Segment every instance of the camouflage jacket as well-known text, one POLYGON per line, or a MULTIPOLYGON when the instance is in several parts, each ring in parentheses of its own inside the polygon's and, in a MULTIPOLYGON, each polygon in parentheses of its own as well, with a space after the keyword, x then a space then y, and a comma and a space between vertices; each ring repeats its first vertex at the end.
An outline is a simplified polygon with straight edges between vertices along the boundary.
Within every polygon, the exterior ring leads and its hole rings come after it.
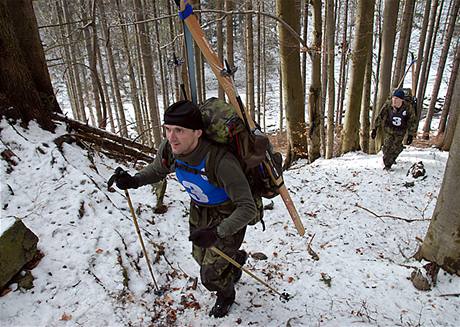
POLYGON ((387 101, 382 107, 380 112, 376 119, 374 128, 383 127, 385 132, 389 134, 404 134, 407 130, 409 135, 415 135, 417 131, 418 124, 417 120, 417 116, 415 112, 413 107, 409 105, 406 101, 404 101, 402 107, 398 109, 392 107, 391 101, 387 101))
MULTIPOLYGON (((218 186, 222 187, 229 197, 234 209, 229 216, 222 220, 217 229, 219 237, 223 238, 234 234, 247 225, 256 215, 256 209, 250 187, 238 161, 231 152, 227 152, 214 168, 218 186)), ((166 177, 166 175, 174 171, 174 156, 171 151, 167 140, 165 139, 160 146, 155 160, 135 175, 139 186, 155 183, 166 177)), ((200 163, 204 158, 208 158, 211 148, 217 146, 201 137, 198 146, 192 153, 185 155, 178 155, 176 158, 188 164, 194 166, 200 163)), ((225 207, 229 208, 226 203, 225 207)))

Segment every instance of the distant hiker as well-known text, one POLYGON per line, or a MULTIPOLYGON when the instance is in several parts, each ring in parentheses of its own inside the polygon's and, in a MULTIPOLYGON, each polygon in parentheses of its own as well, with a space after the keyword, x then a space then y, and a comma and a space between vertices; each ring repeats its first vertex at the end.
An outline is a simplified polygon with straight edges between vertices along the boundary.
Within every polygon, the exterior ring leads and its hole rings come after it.
POLYGON ((247 224, 256 217, 256 206, 247 180, 237 159, 223 147, 216 146, 203 137, 203 122, 199 108, 190 101, 184 100, 171 105, 164 113, 164 127, 167 138, 161 143, 155 161, 133 176, 125 172, 117 178, 116 185, 121 189, 128 189, 158 182, 174 170, 178 179, 191 197, 189 218, 190 228, 189 240, 193 241, 192 254, 200 266, 201 281, 208 290, 217 292, 217 300, 208 314, 217 318, 225 316, 228 312, 235 299, 235 284, 241 277, 242 271, 238 269, 209 249, 213 245, 243 265, 247 259, 247 252, 239 250, 244 238, 247 224), (205 175, 199 172, 213 170, 217 180, 217 185, 212 184, 205 175), (212 160, 214 167, 208 167, 209 157, 222 151, 226 151, 219 161, 212 160))
POLYGON ((417 117, 413 108, 405 99, 405 95, 404 90, 398 89, 394 91, 391 101, 387 101, 383 106, 375 121, 375 125, 371 133, 371 137, 375 139, 378 127, 383 127, 384 136, 383 147, 382 146, 383 155, 384 169, 388 171, 404 148, 402 144, 407 130, 408 134, 406 144, 411 144, 416 133, 417 129, 417 117))

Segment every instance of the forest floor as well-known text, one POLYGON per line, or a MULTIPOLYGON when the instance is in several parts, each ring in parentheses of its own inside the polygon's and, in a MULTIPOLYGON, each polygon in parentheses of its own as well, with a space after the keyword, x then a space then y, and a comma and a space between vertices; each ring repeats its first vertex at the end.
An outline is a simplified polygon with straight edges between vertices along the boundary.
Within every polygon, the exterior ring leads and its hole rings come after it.
MULTIPOLYGON (((150 186, 130 191, 157 282, 166 292, 161 296, 154 295, 152 283, 131 219, 124 192, 108 192, 106 183, 119 163, 96 152, 65 143, 59 149, 52 140, 66 133, 64 126, 59 126, 55 134, 45 132, 32 123, 27 131, 2 119, 0 123, 0 153, 7 149, 13 152, 13 163, 1 159, 1 227, 18 217, 40 238, 38 248, 45 255, 32 271, 34 288, 27 290, 14 282, 0 296, 0 326, 34 326, 298 326, 457 326, 460 319, 460 278, 440 271, 437 284, 426 291, 417 290, 410 280, 412 272, 418 269, 423 272, 426 262, 418 262, 413 257, 425 235, 435 206, 448 155, 430 146, 426 148, 407 146, 392 170, 384 172, 381 153, 371 156, 358 151, 328 160, 320 159, 311 164, 301 159, 284 173, 285 181, 307 231, 304 237, 298 236, 280 197, 265 201, 272 209, 265 212, 266 232, 259 224, 249 227, 243 247, 250 255, 246 268, 276 289, 291 294, 292 300, 284 302, 245 273, 237 287, 237 301, 226 318, 218 319, 207 317, 216 298, 199 283, 199 268, 190 255, 191 244, 188 240, 188 197, 173 175, 169 176, 165 203, 169 209, 163 214, 154 214, 155 197, 150 186), (422 160, 427 174, 419 179, 407 174, 408 168, 422 160), (260 252, 268 258, 262 261, 260 252)), ((133 168, 121 165, 132 172, 133 168)))

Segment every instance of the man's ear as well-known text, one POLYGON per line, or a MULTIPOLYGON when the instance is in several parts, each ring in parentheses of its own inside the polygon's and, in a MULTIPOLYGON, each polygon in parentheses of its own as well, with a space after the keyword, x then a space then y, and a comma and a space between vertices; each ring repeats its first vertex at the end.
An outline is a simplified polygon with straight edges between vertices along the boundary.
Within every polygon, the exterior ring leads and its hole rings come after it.
POLYGON ((202 134, 203 132, 200 128, 199 130, 195 130, 193 131, 197 134, 194 134, 198 136, 196 137, 200 137, 202 134))

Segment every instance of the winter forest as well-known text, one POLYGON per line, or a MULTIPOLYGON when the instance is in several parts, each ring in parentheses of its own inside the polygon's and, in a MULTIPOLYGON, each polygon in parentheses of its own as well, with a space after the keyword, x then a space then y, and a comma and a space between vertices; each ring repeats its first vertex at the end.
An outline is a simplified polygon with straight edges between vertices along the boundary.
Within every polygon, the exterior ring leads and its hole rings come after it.
POLYGON ((460 0, 278 0, 274 1, 164 0, 0 0, 0 145, 1 161, 0 274, 0 325, 5 326, 218 326, 456 326, 460 317, 460 86, 459 70, 460 54, 460 0), (133 174, 153 161, 164 138, 163 115, 167 107, 184 98, 201 105, 212 96, 230 103, 250 129, 264 133, 283 160, 276 169, 270 148, 264 162, 279 178, 270 173, 270 186, 276 188, 277 197, 263 197, 264 223, 248 226, 242 247, 249 254, 236 289, 236 300, 223 318, 209 317, 217 296, 202 285, 200 268, 191 255, 189 236, 190 196, 173 173, 159 183, 126 191, 106 185, 118 166, 133 174), (411 118, 394 115, 396 100, 401 102, 411 118), (403 124, 394 137, 387 125, 403 119, 403 124))

